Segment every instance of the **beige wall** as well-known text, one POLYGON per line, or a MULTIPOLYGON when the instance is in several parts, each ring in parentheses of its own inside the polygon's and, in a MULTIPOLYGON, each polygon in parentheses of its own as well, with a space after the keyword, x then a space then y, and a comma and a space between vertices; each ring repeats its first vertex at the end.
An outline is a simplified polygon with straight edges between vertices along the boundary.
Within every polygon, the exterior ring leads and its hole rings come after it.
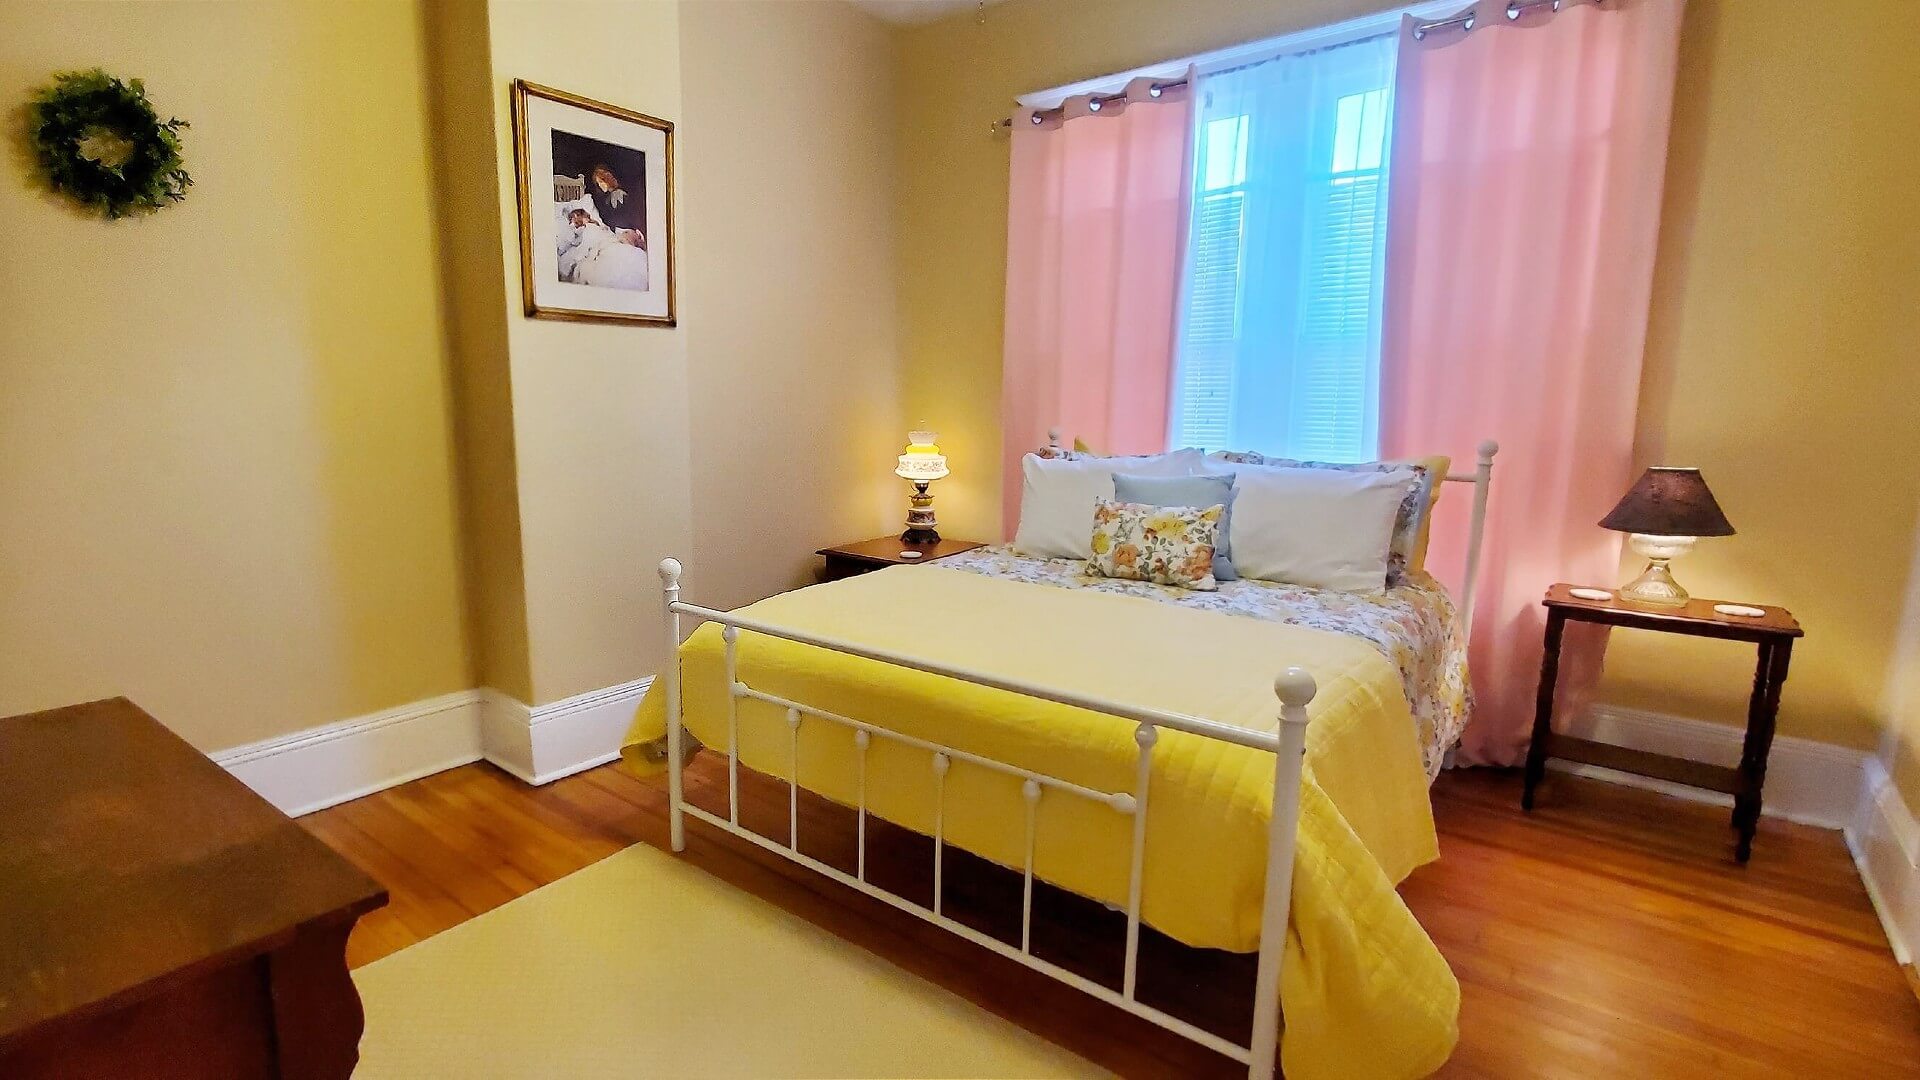
MULTIPOLYGON (((1638 440, 1643 462, 1700 465, 1740 535, 1703 543, 1679 568, 1683 583, 1700 595, 1778 603, 1793 609, 1809 634, 1797 649, 1783 704, 1782 730, 1862 748, 1873 747, 1920 502, 1920 471, 1876 466, 1908 457, 1920 428, 1920 396, 1910 389, 1920 362, 1909 327, 1920 295, 1920 189, 1910 145, 1920 121, 1920 29, 1898 0, 1858 0, 1825 6, 1811 25, 1792 0, 1695 1, 1686 22, 1638 440)), ((1621 633, 1615 636, 1605 694, 1627 704, 1736 721, 1743 715, 1753 658, 1734 646, 1621 633)))
POLYGON ((520 316, 518 217, 509 101, 511 80, 524 79, 669 119, 681 114, 677 3, 496 2, 489 5, 498 199, 503 229, 500 264, 508 307, 507 332, 532 704, 538 704, 631 680, 651 671, 664 646, 656 610, 659 585, 652 569, 663 556, 690 548, 685 329, 535 320, 520 316))
MULTIPOLYGON (((1877 464, 1905 460, 1920 422, 1912 336, 1896 341, 1920 284, 1920 201, 1908 146, 1920 125, 1916 25, 1896 0, 1825 5, 1814 20, 1792 0, 1693 0, 1686 25, 1638 445, 1643 462, 1701 465, 1741 535, 1703 543, 1679 573, 1699 594, 1786 604, 1808 627, 1784 701, 1782 731, 1863 748, 1873 746, 1920 496, 1920 472, 1877 464)), ((902 321, 906 408, 940 426, 957 474, 941 486, 943 516, 957 535, 998 536, 998 395, 1005 232, 1006 140, 986 134, 1017 94, 1378 9, 1375 0, 1196 0, 1178 5, 1142 0, 1017 0, 904 32, 898 70, 902 321)), ((1751 677, 1751 657, 1734 647, 1625 633, 1615 635, 1605 696, 1627 704, 1730 721, 1738 719, 1751 677)))
POLYGON ((1920 812, 1920 543, 1916 543, 1910 571, 1906 580, 1902 620, 1886 688, 1886 713, 1891 720, 1882 741, 1881 756, 1908 807, 1920 812))
POLYGON ((464 584, 476 681, 525 702, 533 701, 509 361, 508 324, 518 316, 517 299, 504 275, 503 249, 515 222, 503 219, 495 185, 486 181, 499 171, 494 122, 494 80, 486 6, 462 0, 430 0, 428 20, 433 100, 437 224, 442 240, 444 286, 441 304, 453 358, 457 459, 465 569, 464 584))
MULTIPOLYGON (((795 3, 493 3, 489 8, 499 215, 505 222, 495 276, 504 283, 506 379, 482 357, 477 377, 497 395, 504 380, 512 426, 509 449, 518 518, 531 703, 541 703, 648 675, 664 650, 654 566, 667 554, 683 559, 690 597, 730 607, 801 583, 817 546, 881 530, 901 494, 886 468, 905 433, 897 402, 892 270, 889 40, 882 26, 838 2, 795 3), (519 77, 676 121, 678 329, 525 320, 519 313, 519 260, 508 85, 519 77)), ((472 528, 497 539, 502 511, 472 519, 472 528)))
POLYGON ((192 199, 153 218, 108 225, 13 182, 0 187, 8 259, 0 262, 0 501, 8 515, 0 553, 0 714, 126 692, 205 748, 216 749, 480 684, 538 704, 649 674, 663 650, 654 565, 668 553, 684 558, 700 599, 735 604, 799 583, 817 546, 886 529, 903 495, 887 471, 908 424, 898 406, 894 326, 889 31, 841 3, 429 3, 424 4, 16 5, 0 10, 0 84, 22 92, 56 70, 93 64, 145 78, 161 107, 187 117, 192 199), (680 330, 523 319, 508 85, 525 77, 678 121, 680 330))
POLYGON ((899 529, 907 487, 890 473, 907 431, 899 405, 894 293, 892 115, 889 35, 884 25, 839 2, 695 2, 682 6, 681 220, 684 228, 683 318, 688 329, 694 519, 687 588, 706 603, 732 607, 812 580, 818 547, 899 529))
POLYGON ((160 110, 188 119, 187 160, 196 182, 189 199, 150 218, 109 223, 80 215, 34 186, 17 137, 5 139, 0 203, 0 579, 0 714, 125 693, 204 749, 221 748, 472 685, 463 640, 448 414, 419 11, 409 4, 174 5, 17 2, 0 6, 0 89, 12 124, 24 94, 56 71, 96 65, 144 80, 160 110))

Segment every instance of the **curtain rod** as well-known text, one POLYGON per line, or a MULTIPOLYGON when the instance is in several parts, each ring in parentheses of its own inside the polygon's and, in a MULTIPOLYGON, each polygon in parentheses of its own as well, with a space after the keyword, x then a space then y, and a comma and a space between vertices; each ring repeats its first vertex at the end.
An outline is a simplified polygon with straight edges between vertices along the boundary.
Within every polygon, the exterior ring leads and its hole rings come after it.
MULTIPOLYGON (((1427 34, 1435 30, 1459 27, 1463 32, 1469 32, 1476 26, 1477 4, 1449 18, 1416 23, 1411 32, 1415 40, 1424 40, 1427 34)), ((1549 5, 1555 13, 1562 7, 1583 0, 1509 0, 1503 11, 1509 21, 1517 20, 1524 12, 1549 5)), ((1127 93, 1123 90, 1115 93, 1088 95, 1088 109, 1095 112, 1108 103, 1125 99, 1127 93)), ((1188 78, 1160 80, 1150 84, 1149 95, 1158 99, 1164 90, 1187 86, 1188 78)), ((1062 113, 1065 105, 1047 109, 1035 110, 1031 115, 1035 125, 1062 113)), ((1006 117, 993 124, 990 131, 1013 127, 1014 117, 1006 117)), ((1605 0, 1585 0, 1599 5, 1605 0)))
MULTIPOLYGON (((1088 95, 1088 109, 1097 113, 1106 103, 1125 100, 1128 94, 1123 90, 1114 93, 1088 95)), ((1157 80, 1149 85, 1148 93, 1151 98, 1160 98, 1164 91, 1188 85, 1188 79, 1183 77, 1178 79, 1157 80)), ((1065 104, 1050 109, 1036 110, 1032 113, 1032 123, 1041 124, 1045 118, 1061 114, 1065 104)), ((1000 120, 994 125, 995 129, 1013 126, 1014 120, 1011 116, 1000 120)))
MULTIPOLYGON (((1470 32, 1477 24, 1477 4, 1449 18, 1419 23, 1412 28, 1412 35, 1415 40, 1423 40, 1429 32, 1458 26, 1463 32, 1470 32)), ((1564 6, 1569 6, 1583 0, 1509 0, 1504 9, 1504 13, 1509 22, 1516 21, 1524 12, 1541 7, 1550 6, 1553 12, 1557 12, 1564 6)), ((1605 0, 1585 0, 1598 5, 1605 0)))

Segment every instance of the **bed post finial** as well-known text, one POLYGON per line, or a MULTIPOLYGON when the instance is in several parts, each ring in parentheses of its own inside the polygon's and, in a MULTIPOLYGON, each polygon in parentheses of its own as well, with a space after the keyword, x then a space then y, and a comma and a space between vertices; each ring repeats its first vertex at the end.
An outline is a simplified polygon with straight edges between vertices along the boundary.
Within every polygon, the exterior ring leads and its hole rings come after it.
MULTIPOLYGON (((1297 666, 1290 667, 1276 677, 1274 684, 1276 695, 1283 704, 1283 719, 1294 720, 1287 714, 1303 709, 1314 697, 1317 691, 1317 684, 1310 673, 1297 666)), ((1297 722, 1304 722, 1305 718, 1303 713, 1297 722)))
POLYGON ((1047 430, 1048 444, 1049 448, 1060 449, 1061 428, 1057 427, 1051 427, 1047 430))
POLYGON ((1479 443, 1477 447, 1478 459, 1478 464, 1484 466, 1490 466, 1494 457, 1499 451, 1500 447, 1498 442, 1492 439, 1488 439, 1479 443))
POLYGON ((678 589, 679 579, 683 569, 682 565, 676 558, 666 557, 660 563, 657 571, 664 587, 670 589, 678 589))

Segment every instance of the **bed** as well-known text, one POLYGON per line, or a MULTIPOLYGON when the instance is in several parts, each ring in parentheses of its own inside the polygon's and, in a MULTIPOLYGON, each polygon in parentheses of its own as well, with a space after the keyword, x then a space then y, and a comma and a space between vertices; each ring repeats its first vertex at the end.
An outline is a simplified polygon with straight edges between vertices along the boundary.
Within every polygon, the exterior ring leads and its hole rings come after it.
POLYGON ((1420 570, 1380 595, 1346 594, 1254 579, 1223 582, 1216 592, 1199 592, 1143 582, 1088 575, 1079 563, 1070 560, 1030 558, 1015 553, 1009 545, 996 545, 952 556, 930 567, 1070 589, 1140 597, 1176 606, 1330 631, 1364 639, 1378 649, 1397 671, 1410 704, 1423 769, 1430 783, 1439 773, 1449 752, 1457 743, 1472 709, 1466 662, 1466 625, 1444 587, 1432 575, 1420 570))
MULTIPOLYGON (((1466 720, 1465 632, 1444 590, 1422 572, 1378 596, 1339 595, 1260 581, 1237 581, 1208 594, 1086 576, 1073 561, 1025 558, 1002 546, 795 591, 726 613, 679 601, 680 566, 662 565, 668 621, 702 620, 642 703, 629 743, 690 735, 729 759, 728 814, 683 804, 677 745, 669 754, 676 849, 683 844, 684 815, 709 822, 1246 1063, 1252 1076, 1272 1075, 1276 1046, 1289 1076, 1423 1075, 1445 1060, 1456 1036, 1458 984, 1393 887, 1438 852, 1426 787, 1466 720), (1019 945, 988 938, 940 913, 940 851, 949 844, 1127 912, 1126 976, 1118 991, 1052 967, 1019 945), (935 838, 935 885, 930 909, 869 886, 862 867, 851 875, 801 854, 796 810, 786 844, 738 827, 737 773, 745 767, 858 809, 875 816, 935 838), (1257 1009, 1254 1037, 1243 1047, 1139 1003, 1134 997, 1135 944, 1142 923, 1191 946, 1260 953, 1255 993, 1283 1007, 1257 1009)), ((1491 446, 1474 473, 1447 478, 1474 483, 1476 528, 1490 480, 1491 446)))

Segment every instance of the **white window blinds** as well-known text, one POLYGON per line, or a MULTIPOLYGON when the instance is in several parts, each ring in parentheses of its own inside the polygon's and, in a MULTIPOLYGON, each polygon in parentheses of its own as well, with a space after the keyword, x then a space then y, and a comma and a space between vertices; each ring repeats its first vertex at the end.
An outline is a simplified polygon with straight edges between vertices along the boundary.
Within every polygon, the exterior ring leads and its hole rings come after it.
POLYGON ((1378 354, 1385 201, 1385 174, 1394 54, 1394 39, 1389 36, 1291 56, 1206 77, 1199 88, 1192 215, 1169 435, 1172 445, 1240 449, 1331 460, 1372 458, 1377 440, 1378 354))

